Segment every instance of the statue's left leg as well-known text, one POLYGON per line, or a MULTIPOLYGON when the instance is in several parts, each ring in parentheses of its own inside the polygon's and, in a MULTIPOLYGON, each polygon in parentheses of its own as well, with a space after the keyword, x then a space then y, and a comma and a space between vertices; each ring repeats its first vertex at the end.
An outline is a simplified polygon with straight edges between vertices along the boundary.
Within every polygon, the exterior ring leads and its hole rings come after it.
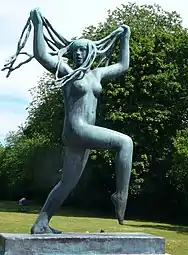
POLYGON ((81 176, 87 162, 89 154, 89 150, 84 148, 75 146, 76 147, 66 147, 63 167, 62 178, 49 194, 47 199, 42 209, 31 230, 31 234, 39 234, 52 233, 56 234, 61 233, 61 231, 53 229, 49 226, 49 222, 51 218, 56 212, 60 207, 64 201, 78 182, 81 176))

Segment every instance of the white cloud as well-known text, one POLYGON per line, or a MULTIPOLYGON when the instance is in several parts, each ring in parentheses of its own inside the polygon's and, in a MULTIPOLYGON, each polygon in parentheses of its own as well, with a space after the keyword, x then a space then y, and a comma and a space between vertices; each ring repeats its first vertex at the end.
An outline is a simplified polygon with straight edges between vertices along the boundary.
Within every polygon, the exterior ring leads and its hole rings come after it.
POLYGON ((5 137, 6 133, 10 131, 16 131, 18 126, 22 124, 25 120, 27 116, 26 112, 24 113, 23 111, 22 113, 7 111, 0 111, 0 121, 1 125, 0 132, 0 137, 5 137))
MULTIPOLYGON (((1 34, 0 47, 0 67, 2 67, 6 59, 15 53, 18 40, 22 30, 29 15, 30 10, 36 7, 40 7, 45 17, 47 17, 52 24, 56 29, 58 31, 66 37, 70 38, 74 36, 79 36, 85 27, 96 24, 101 21, 104 21, 107 16, 107 9, 113 9, 121 4, 126 4, 130 1, 120 0, 94 0, 96 1, 81 0, 77 1, 73 0, 53 0, 34 0, 30 1, 22 0, 5 0, 1 6, 0 11, 0 30, 1 34)), ((23 66, 14 72, 12 74, 7 80, 5 77, 5 72, 0 72, 0 96, 7 95, 11 96, 13 95, 25 99, 28 101, 32 98, 27 90, 36 85, 40 77, 44 70, 36 61, 32 60, 29 64, 23 66)), ((8 131, 14 129, 24 121, 27 115, 25 107, 17 109, 16 106, 17 102, 15 102, 15 107, 16 111, 13 112, 8 106, 5 110, 0 103, 0 123, 4 123, 0 127, 0 137, 4 137, 8 131)), ((152 4, 157 2, 160 5, 165 9, 170 11, 175 10, 180 13, 184 21, 184 25, 188 27, 187 7, 187 0, 172 1, 168 0, 158 0, 154 1, 150 0, 136 0, 136 4, 152 4)), ((29 52, 32 52, 32 37, 28 45, 29 52)))

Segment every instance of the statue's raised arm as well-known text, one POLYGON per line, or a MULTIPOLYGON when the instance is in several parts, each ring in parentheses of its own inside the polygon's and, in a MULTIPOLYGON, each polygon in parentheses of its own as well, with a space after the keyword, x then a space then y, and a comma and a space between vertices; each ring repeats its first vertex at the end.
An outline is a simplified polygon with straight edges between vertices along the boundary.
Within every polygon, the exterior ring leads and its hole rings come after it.
MULTIPOLYGON (((44 19, 39 9, 38 8, 33 10, 30 13, 30 18, 33 24, 34 28, 33 48, 33 51, 35 59, 46 69, 51 72, 55 74, 57 69, 58 63, 58 59, 57 55, 55 56, 54 56, 48 52, 46 45, 46 40, 45 42, 43 27, 44 29, 44 19)), ((70 67, 65 63, 61 61, 61 66, 59 70, 61 77, 62 77, 72 71, 70 67)))
POLYGON ((119 52, 119 56, 116 64, 111 65, 104 67, 99 67, 97 71, 99 76, 101 80, 104 78, 108 79, 116 77, 123 74, 124 72, 128 70, 129 66, 130 57, 129 46, 130 30, 129 26, 125 25, 122 25, 116 30, 112 32, 111 36, 119 34, 120 46, 119 52))
POLYGON ((11 73, 11 72, 18 68, 22 65, 29 62, 34 57, 46 70, 56 74, 56 82, 60 87, 65 85, 65 84, 73 79, 76 79, 85 73, 88 69, 92 68, 93 61, 96 61, 96 57, 99 57, 98 67, 95 71, 99 79, 108 78, 112 78, 122 74, 122 73, 128 69, 129 65, 129 46, 130 28, 126 25, 121 26, 106 37, 101 39, 98 41, 93 41, 85 39, 87 43, 88 50, 86 59, 83 62, 78 68, 75 64, 73 70, 63 59, 63 57, 73 60, 73 49, 77 40, 67 40, 55 30, 47 19, 40 12, 39 8, 36 8, 30 11, 30 16, 23 30, 20 40, 19 40, 16 53, 4 67, 2 70, 8 70, 7 78, 11 73), (33 52, 34 56, 22 51, 30 35, 32 24, 34 28, 33 47, 33 52), (120 40, 120 44, 119 57, 117 63, 112 65, 108 66, 109 59, 113 51, 118 40, 120 40), (12 67, 16 61, 19 54, 26 54, 29 58, 15 67, 12 67), (105 59, 107 64, 105 67, 100 67, 102 62, 103 64, 105 59), (26 36, 22 43, 23 36, 26 31, 26 36), (46 29, 48 36, 44 33, 44 28, 46 29), (51 51, 48 51, 50 47, 51 51))

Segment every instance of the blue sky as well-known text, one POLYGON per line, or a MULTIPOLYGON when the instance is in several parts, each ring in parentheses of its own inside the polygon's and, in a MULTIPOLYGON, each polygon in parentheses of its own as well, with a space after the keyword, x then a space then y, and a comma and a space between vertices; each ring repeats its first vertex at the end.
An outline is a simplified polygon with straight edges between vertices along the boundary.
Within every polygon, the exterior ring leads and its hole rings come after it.
MULTIPOLYGON (((85 0, 81 0, 77 1, 73 0, 34 0, 30 1, 22 0, 5 0, 1 6, 0 11, 0 31, 1 35, 0 46, 0 67, 2 68, 4 63, 9 57, 15 53, 16 48, 19 37, 29 15, 30 10, 36 7, 40 7, 43 14, 59 32, 68 38, 80 35, 83 29, 89 25, 94 25, 101 21, 103 21, 107 15, 107 10, 111 9, 112 10, 121 4, 126 4, 129 2, 135 2, 138 4, 152 4, 156 3, 160 5, 167 11, 177 11, 183 19, 183 25, 188 28, 188 19, 187 10, 188 5, 187 0, 172 1, 170 0, 158 0, 154 1, 150 0, 127 1, 123 0, 97 0, 93 1, 85 0)), ((5 137, 8 132, 14 130, 26 120, 27 114, 26 108, 31 100, 30 94, 28 90, 37 84, 37 82, 44 71, 44 70, 34 59, 30 63, 23 66, 14 72, 12 74, 9 78, 5 78, 5 72, 0 72, 0 141, 3 142, 5 137)), ((30 38, 27 49, 28 52, 32 53, 32 38, 30 38)))

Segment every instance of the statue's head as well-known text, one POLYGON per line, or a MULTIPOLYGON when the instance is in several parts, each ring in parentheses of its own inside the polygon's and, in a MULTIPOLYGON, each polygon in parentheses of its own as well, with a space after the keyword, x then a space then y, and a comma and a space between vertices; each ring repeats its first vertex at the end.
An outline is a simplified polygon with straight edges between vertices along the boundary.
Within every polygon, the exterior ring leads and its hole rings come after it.
POLYGON ((75 40, 72 45, 72 53, 73 61, 74 63, 76 68, 80 67, 83 64, 87 57, 89 49, 89 45, 91 42, 90 40, 86 39, 77 39, 79 40, 75 40))

